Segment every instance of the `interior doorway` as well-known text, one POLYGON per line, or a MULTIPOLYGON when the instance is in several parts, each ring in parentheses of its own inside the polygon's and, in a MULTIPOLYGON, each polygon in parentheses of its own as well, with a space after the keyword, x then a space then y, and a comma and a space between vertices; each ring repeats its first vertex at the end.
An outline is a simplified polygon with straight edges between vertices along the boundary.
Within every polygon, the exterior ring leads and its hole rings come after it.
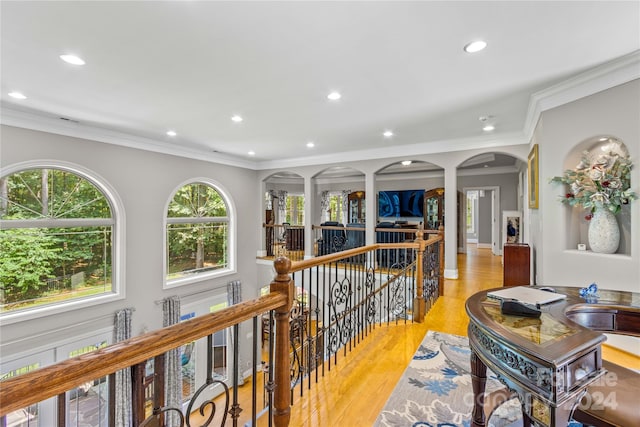
POLYGON ((467 187, 463 188, 463 200, 465 217, 463 222, 467 225, 464 228, 466 238, 461 239, 462 243, 462 252, 467 253, 467 244, 472 244, 480 248, 490 248, 493 254, 500 256, 502 253, 500 242, 500 225, 498 214, 500 211, 500 188, 497 186, 485 186, 481 187, 467 187))

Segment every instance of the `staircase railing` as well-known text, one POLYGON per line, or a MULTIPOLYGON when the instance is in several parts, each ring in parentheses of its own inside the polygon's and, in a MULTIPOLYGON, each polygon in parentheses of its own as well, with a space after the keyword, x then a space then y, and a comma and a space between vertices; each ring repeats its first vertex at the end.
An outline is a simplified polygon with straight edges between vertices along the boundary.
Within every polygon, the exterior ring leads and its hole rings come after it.
POLYGON ((199 393, 218 381, 212 377, 212 341, 214 333, 232 327, 237 338, 239 323, 252 320, 253 342, 252 370, 253 384, 250 420, 254 426, 259 415, 256 405, 257 368, 262 362, 257 354, 259 346, 258 318, 269 312, 270 327, 267 368, 264 385, 270 425, 287 426, 294 394, 300 394, 356 346, 366 338, 370 331, 385 324, 416 321, 421 322, 428 308, 442 292, 443 252, 441 235, 424 240, 419 230, 417 240, 409 242, 372 245, 293 263, 286 258, 277 258, 274 263, 277 274, 270 286, 270 294, 148 333, 48 366, 0 382, 0 425, 5 425, 8 414, 53 397, 58 401, 57 420, 41 420, 46 425, 66 426, 68 409, 66 394, 86 383, 108 376, 109 398, 108 425, 115 425, 115 395, 122 392, 114 388, 116 371, 130 368, 132 381, 133 425, 165 425, 166 414, 179 414, 180 425, 194 425, 190 415, 197 410, 206 420, 204 426, 218 421, 222 426, 229 415, 234 426, 241 422, 241 408, 238 398, 238 339, 233 340, 233 377, 231 389, 224 385, 224 412, 215 413, 218 407, 212 400, 206 400, 197 408, 189 406, 184 416, 179 408, 166 407, 164 371, 165 353, 200 339, 208 340, 206 380, 191 399, 194 403, 199 393), (150 360, 154 361, 152 414, 147 414, 140 402, 149 383, 144 374, 145 364, 150 360))

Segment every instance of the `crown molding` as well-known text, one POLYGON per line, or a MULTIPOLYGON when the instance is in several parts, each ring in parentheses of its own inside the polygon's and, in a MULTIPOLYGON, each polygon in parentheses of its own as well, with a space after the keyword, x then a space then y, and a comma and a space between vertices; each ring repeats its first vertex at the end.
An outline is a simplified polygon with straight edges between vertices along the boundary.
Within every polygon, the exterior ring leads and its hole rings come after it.
POLYGON ((72 121, 63 121, 58 118, 13 109, 3 105, 0 117, 0 123, 11 126, 102 142, 121 146, 254 170, 283 169, 294 167, 333 164, 353 161, 372 160, 397 156, 400 149, 405 156, 452 152, 474 149, 486 149, 512 145, 529 144, 542 112, 627 82, 640 78, 640 49, 631 53, 591 69, 556 85, 535 93, 531 96, 522 132, 446 140, 431 141, 397 146, 287 159, 260 161, 249 161, 220 153, 213 153, 202 150, 173 146, 161 141, 88 125, 72 121))
POLYGON ((531 95, 523 132, 526 137, 527 141, 531 141, 541 114, 545 111, 577 100, 625 83, 640 78, 640 49, 636 51, 595 67, 555 85, 531 95))
POLYGON ((349 151, 326 155, 319 155, 311 157, 265 161, 257 164, 258 170, 281 169, 303 166, 311 166, 368 160, 373 160, 396 157, 401 153, 403 157, 431 154, 508 146, 528 143, 523 134, 519 133, 507 133, 489 136, 455 139, 400 145, 375 149, 349 151))
POLYGON ((219 153, 211 153, 206 151, 173 146, 161 141, 132 135, 127 133, 110 130, 94 126, 90 126, 70 120, 61 120, 56 117, 50 117, 40 114, 22 111, 3 106, 0 115, 0 124, 77 138, 86 139, 120 146, 209 162, 222 164, 255 170, 256 166, 255 162, 246 161, 219 153))

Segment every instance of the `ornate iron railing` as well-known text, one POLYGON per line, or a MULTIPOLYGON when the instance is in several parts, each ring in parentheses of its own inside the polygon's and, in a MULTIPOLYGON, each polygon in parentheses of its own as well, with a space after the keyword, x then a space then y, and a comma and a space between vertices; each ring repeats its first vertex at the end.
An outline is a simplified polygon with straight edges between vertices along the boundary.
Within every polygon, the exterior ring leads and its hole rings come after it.
POLYGON ((301 395, 342 357, 364 340, 373 329, 389 323, 421 321, 429 307, 442 292, 442 235, 425 241, 418 232, 418 239, 412 242, 378 244, 293 263, 285 258, 278 258, 274 263, 277 272, 268 295, 114 344, 80 356, 18 376, 0 382, 0 425, 6 425, 6 415, 53 397, 57 398, 57 419, 40 421, 47 425, 66 426, 67 394, 86 382, 108 377, 109 400, 107 420, 109 425, 115 425, 115 396, 123 392, 115 387, 116 372, 130 368, 133 426, 167 425, 166 417, 171 413, 177 426, 194 425, 192 414, 197 413, 199 425, 224 425, 228 417, 234 426, 248 421, 255 425, 257 417, 268 411, 269 425, 286 426, 289 422, 290 405, 296 392, 301 395), (242 407, 238 398, 239 347, 237 338, 233 340, 233 366, 230 386, 213 377, 212 342, 214 333, 232 327, 234 336, 238 338, 239 324, 251 320, 253 331, 252 377, 256 380, 262 357, 257 354, 259 343, 258 318, 269 312, 269 334, 267 363, 263 364, 265 408, 257 409, 257 381, 252 381, 251 403, 242 407), (168 352, 199 339, 207 339, 206 379, 196 390, 186 411, 168 406, 165 400, 165 366, 168 352), (220 384, 224 397, 199 401, 198 396, 215 384, 220 384), (145 392, 150 390, 153 397, 150 414, 145 405, 145 392), (154 364, 152 378, 148 377, 146 368, 149 360, 154 364))

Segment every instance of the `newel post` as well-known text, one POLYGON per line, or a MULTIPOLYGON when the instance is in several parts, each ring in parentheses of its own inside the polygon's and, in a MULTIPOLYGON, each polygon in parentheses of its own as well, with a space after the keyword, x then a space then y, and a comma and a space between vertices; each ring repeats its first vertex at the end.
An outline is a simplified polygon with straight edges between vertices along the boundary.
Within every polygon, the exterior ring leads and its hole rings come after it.
POLYGON ((270 286, 270 292, 278 292, 287 296, 287 303, 275 309, 275 349, 274 378, 275 382, 273 420, 276 427, 285 427, 289 425, 291 405, 290 378, 290 312, 293 302, 295 291, 294 283, 289 274, 291 267, 291 261, 285 257, 279 257, 273 262, 277 274, 270 286))
POLYGON ((414 278, 416 285, 416 295, 413 306, 414 306, 414 322, 422 323, 426 314, 426 302, 424 296, 424 254, 426 246, 426 242, 423 237, 424 232, 422 226, 420 226, 416 233, 416 238, 415 242, 419 244, 416 256, 416 263, 415 278, 414 278))

